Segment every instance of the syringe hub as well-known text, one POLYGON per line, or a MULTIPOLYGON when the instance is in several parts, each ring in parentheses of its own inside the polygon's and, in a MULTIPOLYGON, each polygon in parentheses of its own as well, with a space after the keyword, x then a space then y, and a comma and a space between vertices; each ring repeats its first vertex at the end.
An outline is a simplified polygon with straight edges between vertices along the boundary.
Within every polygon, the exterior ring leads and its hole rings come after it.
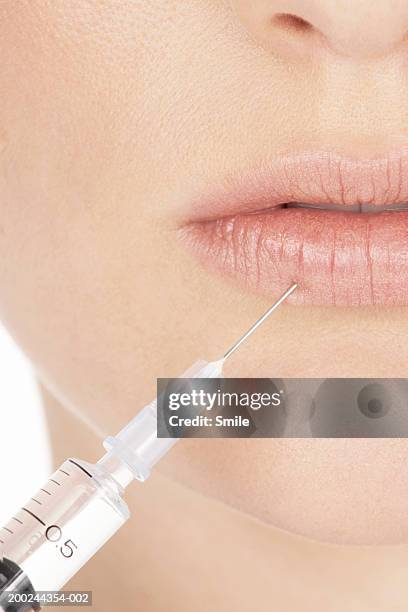
MULTIPOLYGON (((127 425, 114 437, 110 436, 104 442, 104 447, 109 452, 98 462, 103 464, 105 468, 122 487, 126 487, 133 478, 144 482, 149 476, 152 468, 174 445, 179 440, 175 438, 157 438, 157 399, 149 404, 127 425)), ((212 363, 199 360, 180 377, 193 378, 212 378, 219 377, 222 372, 223 359, 212 363)))

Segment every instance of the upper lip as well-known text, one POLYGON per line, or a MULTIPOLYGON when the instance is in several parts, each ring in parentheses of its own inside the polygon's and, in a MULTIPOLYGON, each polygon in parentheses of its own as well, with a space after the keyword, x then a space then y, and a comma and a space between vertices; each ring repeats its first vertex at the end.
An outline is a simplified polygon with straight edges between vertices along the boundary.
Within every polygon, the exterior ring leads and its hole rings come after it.
POLYGON ((379 212, 383 210, 408 210, 408 149, 372 159, 360 159, 348 157, 327 151, 307 152, 295 155, 284 155, 260 164, 248 171, 228 174, 218 187, 204 197, 200 196, 194 199, 186 215, 187 221, 209 220, 231 215, 255 212, 266 212, 277 207, 298 205, 331 210, 345 210, 351 212, 379 212))

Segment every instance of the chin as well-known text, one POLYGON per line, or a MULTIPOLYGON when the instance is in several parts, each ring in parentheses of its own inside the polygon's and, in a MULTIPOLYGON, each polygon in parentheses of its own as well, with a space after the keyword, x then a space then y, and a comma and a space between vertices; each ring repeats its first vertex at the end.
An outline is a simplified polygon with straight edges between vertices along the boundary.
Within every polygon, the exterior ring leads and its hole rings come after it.
POLYGON ((160 471, 207 496, 214 498, 269 525, 312 540, 341 545, 396 545, 408 542, 408 440, 402 439, 353 439, 183 440, 162 464, 160 471))

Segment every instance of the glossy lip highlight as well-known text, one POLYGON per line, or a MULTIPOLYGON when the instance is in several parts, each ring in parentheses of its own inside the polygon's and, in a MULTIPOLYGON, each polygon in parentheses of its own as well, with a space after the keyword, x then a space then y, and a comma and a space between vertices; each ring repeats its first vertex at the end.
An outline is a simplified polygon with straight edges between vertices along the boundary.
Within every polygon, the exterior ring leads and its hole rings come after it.
POLYGON ((180 230, 181 237, 206 266, 238 281, 248 289, 267 296, 284 289, 293 281, 300 283, 300 288, 290 300, 294 303, 343 306, 378 305, 408 305, 408 211, 383 211, 383 207, 404 207, 408 199, 408 155, 404 153, 373 160, 354 160, 326 153, 308 153, 292 157, 283 157, 250 174, 248 179, 229 177, 228 186, 220 189, 215 196, 200 198, 192 204, 189 215, 180 230), (281 206, 294 202, 306 204, 312 208, 281 206), (356 207, 364 209, 363 215, 356 212, 356 207))

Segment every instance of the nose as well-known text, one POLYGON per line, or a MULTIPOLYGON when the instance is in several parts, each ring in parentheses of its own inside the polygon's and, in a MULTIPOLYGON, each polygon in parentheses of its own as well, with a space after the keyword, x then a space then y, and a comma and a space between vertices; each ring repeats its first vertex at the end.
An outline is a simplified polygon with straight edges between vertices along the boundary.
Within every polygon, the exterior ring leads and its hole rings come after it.
POLYGON ((386 55, 401 48, 408 39, 408 0, 231 0, 244 24, 252 36, 262 46, 272 49, 282 41, 307 47, 318 46, 329 48, 337 54, 344 56, 369 59, 386 55))

